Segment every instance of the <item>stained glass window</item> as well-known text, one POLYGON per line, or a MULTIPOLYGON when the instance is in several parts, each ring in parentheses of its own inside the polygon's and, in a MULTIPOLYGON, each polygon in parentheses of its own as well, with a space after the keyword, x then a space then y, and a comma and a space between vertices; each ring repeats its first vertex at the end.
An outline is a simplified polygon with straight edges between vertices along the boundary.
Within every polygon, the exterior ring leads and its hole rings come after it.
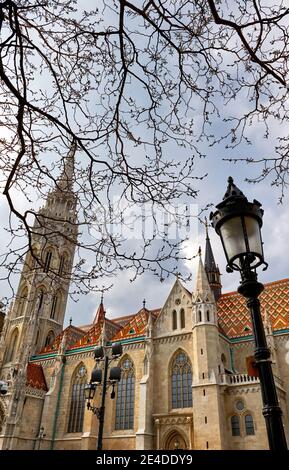
POLYGON ((134 410, 135 388, 135 373, 133 363, 127 358, 122 362, 121 366, 121 379, 117 387, 116 411, 115 430, 128 429, 133 429, 134 425, 134 410))
POLYGON ((71 389, 70 404, 70 409, 68 425, 68 433, 73 433, 82 432, 83 428, 83 423, 85 407, 85 398, 84 389, 87 382, 87 372, 83 364, 79 366, 79 367, 74 375, 71 389))
POLYGON ((253 435, 255 434, 253 418, 252 415, 249 414, 245 416, 245 423, 246 435, 253 435))
POLYGON ((235 415, 231 417, 231 426, 232 436, 240 436, 240 428, 239 417, 235 415))
POLYGON ((171 383, 172 395, 172 408, 186 408, 192 406, 192 375, 191 366, 189 362, 188 358, 185 353, 181 352, 175 357, 172 367, 171 383))

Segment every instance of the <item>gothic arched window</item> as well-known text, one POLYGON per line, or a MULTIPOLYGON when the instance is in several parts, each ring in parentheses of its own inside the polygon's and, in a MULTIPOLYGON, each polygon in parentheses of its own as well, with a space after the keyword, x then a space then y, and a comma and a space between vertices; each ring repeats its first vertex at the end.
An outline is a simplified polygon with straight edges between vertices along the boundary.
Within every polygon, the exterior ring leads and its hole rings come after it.
POLYGON ((198 314, 198 321, 201 322, 202 322, 202 313, 199 309, 198 314))
POLYGON ((45 347, 49 346, 54 342, 55 336, 54 332, 51 329, 47 335, 45 342, 45 347))
POLYGON ((11 336, 10 342, 8 348, 5 362, 12 362, 15 357, 16 352, 16 348, 19 334, 17 327, 13 332, 11 336))
POLYGON ((240 436, 240 426, 239 417, 236 415, 235 415, 231 417, 231 428, 232 436, 240 436))
POLYGON ((207 320, 209 323, 210 319, 210 312, 208 309, 206 313, 207 315, 207 320))
POLYGON ((185 312, 183 308, 180 311, 180 322, 182 330, 184 327, 185 329, 185 312))
POLYGON ((51 306, 50 317, 52 319, 57 319, 60 302, 60 294, 58 293, 56 293, 53 297, 51 306))
POLYGON ((172 365, 171 376, 172 407, 173 408, 186 408, 192 406, 192 372, 190 363, 187 356, 184 352, 179 352, 175 358, 172 365))
POLYGON ((52 256, 52 250, 48 250, 45 257, 44 268, 44 272, 48 272, 50 267, 52 256))
POLYGON ((27 300, 28 294, 28 288, 26 287, 24 287, 21 292, 18 302, 17 316, 22 316, 24 312, 27 300))
POLYGON ((245 423, 246 435, 253 435, 255 434, 253 418, 252 415, 248 414, 245 417, 245 423))
POLYGON ((133 364, 130 359, 126 358, 122 362, 120 366, 121 368, 121 379, 117 387, 116 411, 115 428, 116 430, 133 429, 134 425, 134 410, 135 388, 135 373, 133 364))
POLYGON ((177 329, 177 314, 176 310, 173 310, 172 315, 172 329, 175 330, 177 329))
POLYGON ((60 256, 59 266, 58 275, 61 276, 65 271, 66 264, 67 262, 67 258, 66 254, 64 254, 60 256))
POLYGON ((44 288, 40 288, 37 293, 36 298, 36 304, 37 312, 38 314, 42 312, 44 305, 45 292, 44 288))
POLYGON ((69 399, 70 407, 69 417, 68 424, 68 433, 73 433, 82 432, 83 428, 83 424, 85 407, 85 398, 84 389, 87 382, 87 371, 84 365, 82 363, 77 369, 73 375, 71 387, 70 400, 69 399))

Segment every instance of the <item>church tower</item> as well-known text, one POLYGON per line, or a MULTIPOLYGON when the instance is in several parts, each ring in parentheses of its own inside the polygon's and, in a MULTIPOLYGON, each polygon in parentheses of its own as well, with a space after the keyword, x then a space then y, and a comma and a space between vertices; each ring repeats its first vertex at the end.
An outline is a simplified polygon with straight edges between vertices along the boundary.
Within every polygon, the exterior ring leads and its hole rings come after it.
POLYGON ((45 204, 36 214, 30 246, 32 250, 27 253, 22 271, 16 296, 6 318, 0 344, 0 365, 2 364, 1 377, 9 383, 18 372, 25 367, 30 357, 43 347, 52 343, 57 335, 62 331, 77 237, 77 198, 73 191, 74 173, 74 158, 77 146, 73 143, 68 154, 65 158, 63 170, 54 187, 48 194, 45 204))
POLYGON ((206 221, 206 238, 205 259, 205 263, 204 267, 207 274, 208 280, 216 301, 217 301, 221 294, 221 289, 220 272, 218 266, 216 265, 211 245, 210 240, 208 233, 208 227, 206 221))
POLYGON ((192 298, 193 332, 194 371, 193 376, 192 390, 194 409, 195 449, 201 450, 222 448, 223 444, 223 430, 226 424, 222 422, 223 418, 221 390, 219 377, 221 372, 221 358, 218 325, 216 302, 208 280, 201 256, 201 251, 199 248, 199 262, 195 287, 192 298))

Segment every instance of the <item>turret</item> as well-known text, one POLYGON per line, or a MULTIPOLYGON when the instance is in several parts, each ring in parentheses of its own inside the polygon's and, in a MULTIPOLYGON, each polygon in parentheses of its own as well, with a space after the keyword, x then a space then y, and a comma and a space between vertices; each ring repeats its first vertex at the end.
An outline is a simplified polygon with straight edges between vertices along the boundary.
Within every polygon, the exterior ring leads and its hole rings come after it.
POLYGON ((209 284, 213 292, 215 300, 217 301, 221 294, 221 289, 220 272, 218 266, 216 265, 211 245, 210 240, 208 233, 208 227, 206 221, 206 237, 205 260, 205 270, 208 278, 209 284))

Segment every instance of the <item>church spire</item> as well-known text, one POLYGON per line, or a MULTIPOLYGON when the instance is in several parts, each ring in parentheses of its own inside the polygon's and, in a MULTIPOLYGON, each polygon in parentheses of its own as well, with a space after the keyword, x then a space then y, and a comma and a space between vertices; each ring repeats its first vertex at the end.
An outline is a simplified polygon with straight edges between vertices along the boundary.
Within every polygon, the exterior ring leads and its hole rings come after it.
POLYGON ((103 301, 103 291, 102 293, 101 300, 97 311, 94 319, 93 324, 97 324, 103 322, 104 322, 105 318, 105 311, 103 301))
POLYGON ((221 294, 221 290, 220 273, 218 266, 216 265, 210 240, 208 232, 208 226, 207 219, 205 219, 206 235, 205 259, 205 269, 208 279, 211 288, 214 294, 215 300, 217 301, 221 294))
POLYGON ((73 140, 71 146, 71 147, 68 153, 64 159, 64 167, 62 172, 60 176, 57 181, 57 189, 59 189, 62 191, 67 191, 71 192, 73 189, 74 175, 74 171, 75 155, 77 147, 75 140, 73 140))
POLYGON ((207 275, 202 261, 201 252, 201 247, 199 247, 198 253, 199 257, 199 261, 198 265, 196 281, 195 288, 196 295, 207 296, 211 296, 211 289, 209 284, 207 275))

